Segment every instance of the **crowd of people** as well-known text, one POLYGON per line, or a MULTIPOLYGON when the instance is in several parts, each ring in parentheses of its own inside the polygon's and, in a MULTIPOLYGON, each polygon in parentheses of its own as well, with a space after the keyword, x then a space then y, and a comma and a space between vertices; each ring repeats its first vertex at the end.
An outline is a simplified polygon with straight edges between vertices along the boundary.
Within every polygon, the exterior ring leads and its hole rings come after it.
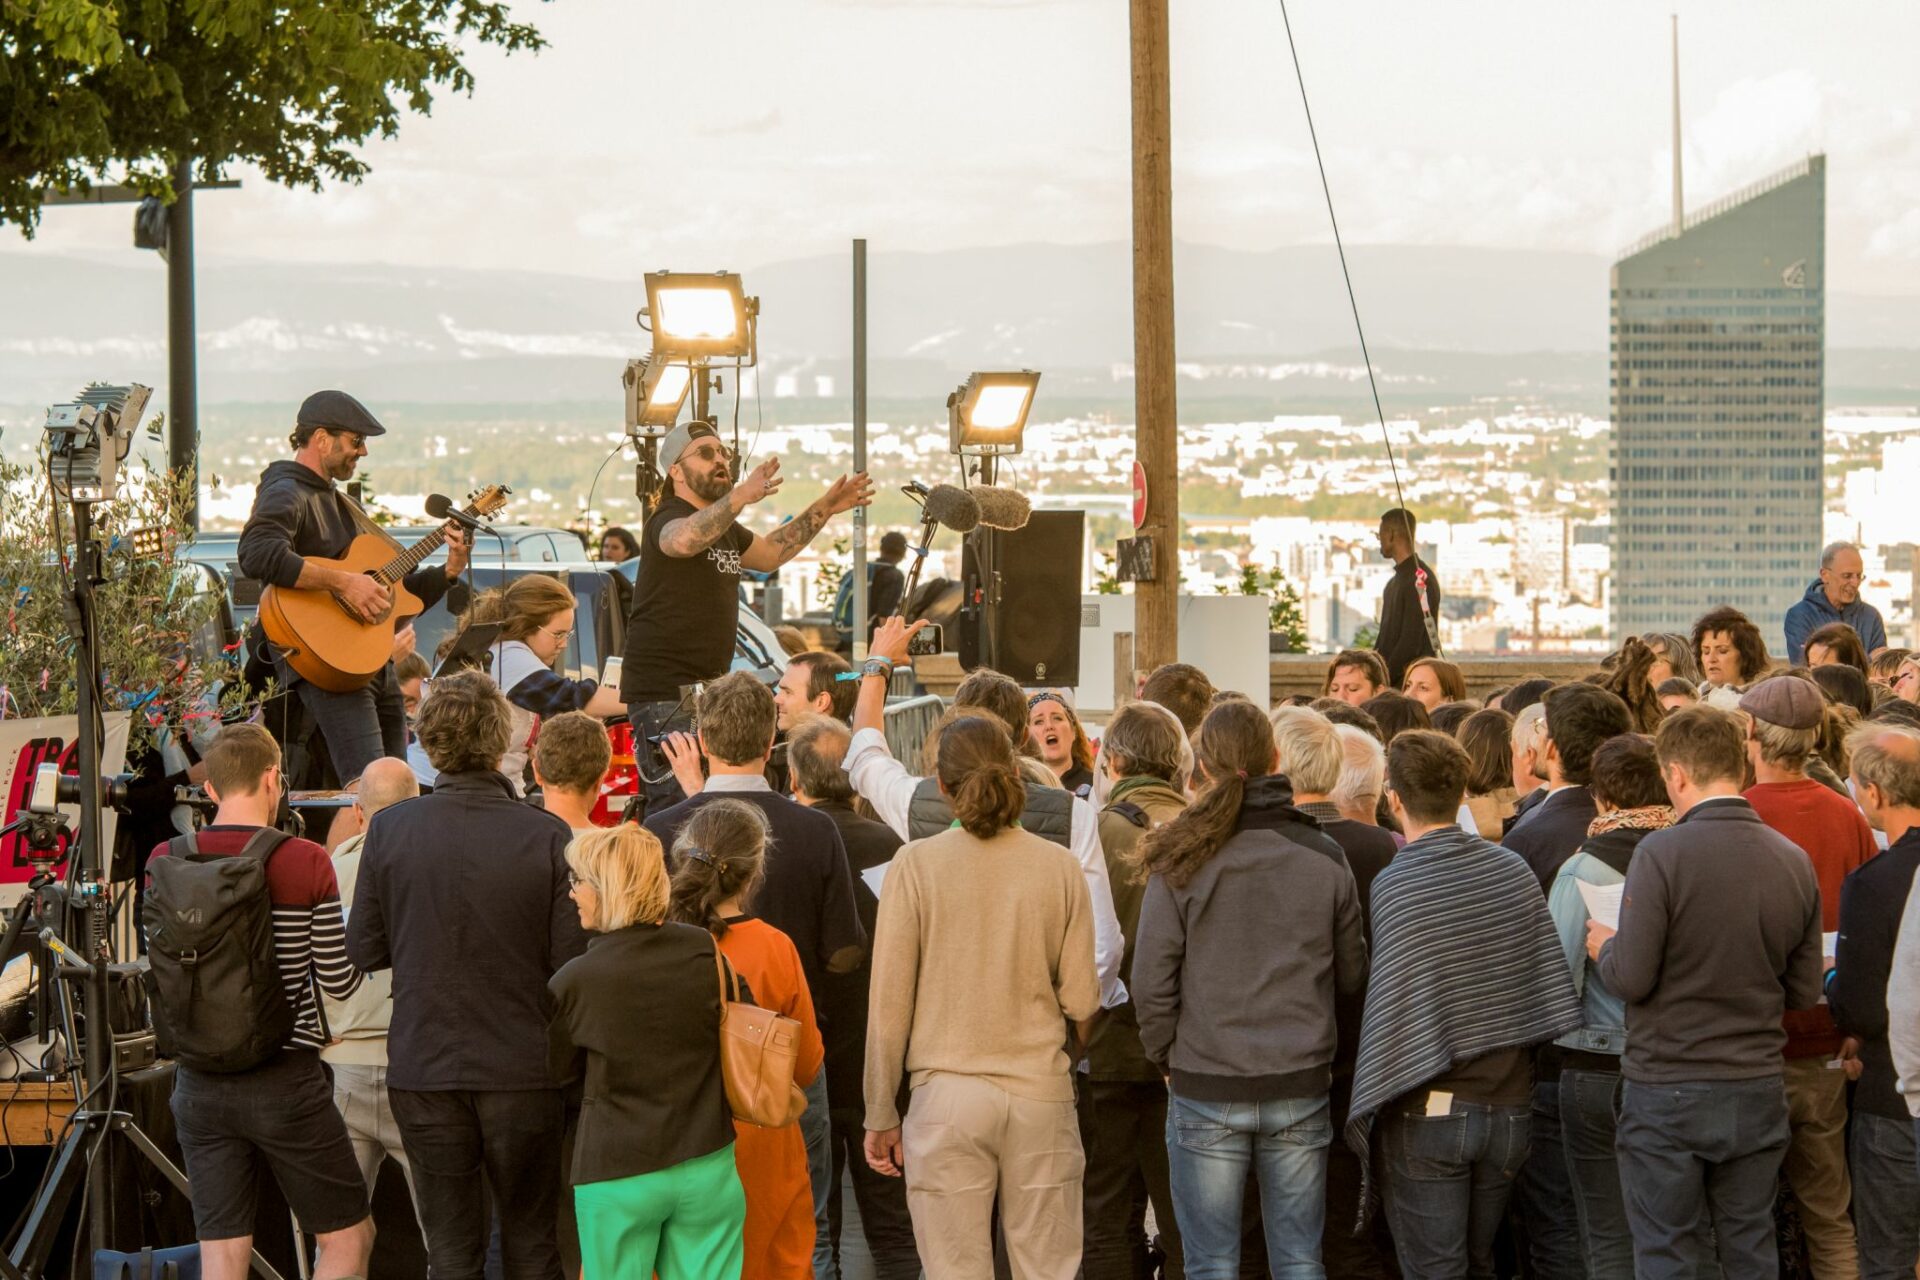
MULTIPOLYGON (((494 666, 434 679, 412 729, 426 768, 370 758, 333 849, 285 839, 266 866, 278 967, 295 1017, 279 1051, 238 1072, 181 1066, 174 1099, 207 1276, 239 1280, 253 1225, 254 1170, 265 1165, 318 1245, 319 1280, 366 1273, 370 1174, 390 1155, 404 1168, 436 1278, 593 1276, 835 1278, 849 1184, 878 1277, 1407 1276, 1615 1277, 1912 1276, 1920 1259, 1920 911, 1907 912, 1920 846, 1920 659, 1859 631, 1857 552, 1832 548, 1788 627, 1809 667, 1774 663, 1759 625, 1727 607, 1704 612, 1690 633, 1631 637, 1584 680, 1527 679, 1470 700, 1462 669, 1435 654, 1438 581, 1412 551, 1412 516, 1389 511, 1380 538, 1396 562, 1395 653, 1339 652, 1317 698, 1218 689, 1191 665, 1159 667, 1093 737, 1062 690, 1028 690, 990 669, 967 674, 915 760, 897 759, 884 732, 887 689, 920 625, 885 620, 858 670, 832 654, 801 654, 772 689, 748 672, 626 673, 628 713, 657 732, 667 764, 642 823, 595 827, 611 692, 550 670, 569 600, 509 600, 494 666), (779 1019, 795 1122, 767 1128, 738 1118, 721 1029, 737 1004, 779 1019)), ((765 471, 729 487, 728 459, 687 435, 688 494, 642 533, 642 598, 802 546, 826 514, 765 551, 728 518, 775 482, 765 471)), ((231 725, 206 753, 214 820, 200 835, 202 856, 243 856, 280 799, 280 750, 261 728, 231 725)))

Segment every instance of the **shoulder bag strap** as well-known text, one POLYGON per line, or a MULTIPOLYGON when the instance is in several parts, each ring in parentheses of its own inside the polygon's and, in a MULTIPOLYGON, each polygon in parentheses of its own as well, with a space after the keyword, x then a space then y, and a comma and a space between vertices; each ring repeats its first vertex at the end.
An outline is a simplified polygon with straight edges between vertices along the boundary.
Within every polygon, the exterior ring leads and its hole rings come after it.
POLYGON ((719 989, 719 995, 724 1015, 724 1007, 730 1003, 737 1003, 739 999, 737 976, 724 958, 716 939, 714 945, 714 956, 719 989))

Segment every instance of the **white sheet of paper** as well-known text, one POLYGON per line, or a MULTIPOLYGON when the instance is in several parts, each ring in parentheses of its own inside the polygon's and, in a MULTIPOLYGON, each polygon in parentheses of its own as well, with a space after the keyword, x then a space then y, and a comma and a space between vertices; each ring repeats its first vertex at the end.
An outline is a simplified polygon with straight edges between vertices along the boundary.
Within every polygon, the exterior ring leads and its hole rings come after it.
POLYGON ((1595 885, 1582 880, 1575 880, 1576 884, 1588 912, 1594 920, 1610 929, 1618 930, 1619 916, 1623 896, 1624 884, 1604 887, 1595 885))
POLYGON ((1831 958, 1836 957, 1838 932, 1830 932, 1822 934, 1822 941, 1823 945, 1822 954, 1824 958, 1831 958))
POLYGON ((864 870, 860 873, 863 880, 876 897, 880 897, 884 879, 890 863, 882 863, 864 870))

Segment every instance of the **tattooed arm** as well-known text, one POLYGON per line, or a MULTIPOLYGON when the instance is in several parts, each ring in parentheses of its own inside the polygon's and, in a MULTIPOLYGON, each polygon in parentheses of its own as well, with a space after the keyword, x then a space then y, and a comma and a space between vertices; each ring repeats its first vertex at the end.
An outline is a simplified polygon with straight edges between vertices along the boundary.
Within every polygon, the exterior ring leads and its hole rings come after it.
POLYGON ((781 484, 778 457, 771 457, 744 478, 722 499, 702 508, 693 515, 668 522, 661 532, 660 547, 668 555, 675 558, 690 558, 703 553, 731 529, 739 515, 748 506, 765 499, 777 491, 781 484))
POLYGON ((756 536, 741 558, 742 567, 759 572, 772 571, 793 558, 813 540, 832 516, 855 507, 871 504, 874 488, 865 473, 840 477, 824 495, 804 512, 765 536, 756 536))

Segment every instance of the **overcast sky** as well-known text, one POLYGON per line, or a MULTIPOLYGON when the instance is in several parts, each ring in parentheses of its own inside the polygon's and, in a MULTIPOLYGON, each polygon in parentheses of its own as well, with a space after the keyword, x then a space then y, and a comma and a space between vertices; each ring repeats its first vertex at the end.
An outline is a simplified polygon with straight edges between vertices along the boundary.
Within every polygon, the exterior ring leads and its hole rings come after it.
MULTIPOLYGON (((407 118, 398 139, 366 148, 374 173, 361 185, 289 193, 243 172, 245 190, 206 195, 196 206, 202 257, 519 267, 625 279, 654 268, 736 268, 843 249, 850 236, 867 235, 875 251, 1124 240, 1129 232, 1129 100, 1126 0, 561 0, 518 6, 551 40, 539 56, 474 55, 475 94, 442 97, 431 118, 407 118)), ((1610 253, 1669 216, 1668 0, 1586 0, 1582 3, 1292 0, 1292 15, 1339 214, 1350 242, 1510 245, 1610 253)), ((1680 0, 1687 200, 1698 205, 1817 149, 1829 153, 1828 238, 1831 289, 1920 294, 1920 134, 1914 128, 1920 4, 1680 0)), ((1326 217, 1276 0, 1175 0, 1172 42, 1176 234, 1183 239, 1251 249, 1328 239, 1326 217)), ((36 244, 45 251, 131 251, 126 209, 50 209, 36 244)), ((0 252, 26 248, 10 229, 0 252)))

